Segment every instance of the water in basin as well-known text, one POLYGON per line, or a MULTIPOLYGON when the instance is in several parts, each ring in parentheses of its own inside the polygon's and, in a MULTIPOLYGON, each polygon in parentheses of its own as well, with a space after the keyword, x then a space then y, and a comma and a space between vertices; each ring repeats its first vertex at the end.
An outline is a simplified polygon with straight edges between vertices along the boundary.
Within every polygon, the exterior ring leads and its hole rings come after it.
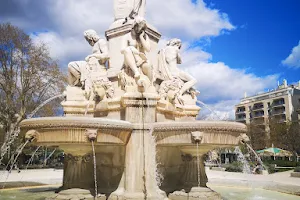
POLYGON ((211 188, 217 192, 221 194, 222 197, 226 200, 300 200, 300 196, 291 195, 278 192, 255 188, 246 188, 218 186, 213 186, 212 184, 211 188))

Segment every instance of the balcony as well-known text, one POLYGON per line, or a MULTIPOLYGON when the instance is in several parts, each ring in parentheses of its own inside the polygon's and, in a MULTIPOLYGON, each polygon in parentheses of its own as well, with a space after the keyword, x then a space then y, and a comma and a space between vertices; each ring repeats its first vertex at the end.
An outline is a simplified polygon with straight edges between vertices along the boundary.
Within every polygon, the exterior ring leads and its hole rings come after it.
POLYGON ((254 111, 263 110, 264 108, 264 107, 263 103, 258 103, 260 104, 254 104, 253 108, 252 106, 252 111, 254 111))
POLYGON ((263 118, 264 116, 264 111, 262 110, 257 110, 253 112, 253 118, 263 118))
POLYGON ((245 110, 238 110, 237 109, 236 114, 240 114, 245 113, 245 110))
POLYGON ((241 122, 246 121, 246 115, 245 114, 241 115, 236 114, 238 115, 236 115, 236 120, 237 122, 241 122))
POLYGON ((273 101, 272 106, 275 107, 284 107, 285 106, 285 102, 283 98, 279 99, 277 99, 273 101))
POLYGON ((238 107, 235 113, 237 114, 244 113, 245 113, 245 107, 238 107))

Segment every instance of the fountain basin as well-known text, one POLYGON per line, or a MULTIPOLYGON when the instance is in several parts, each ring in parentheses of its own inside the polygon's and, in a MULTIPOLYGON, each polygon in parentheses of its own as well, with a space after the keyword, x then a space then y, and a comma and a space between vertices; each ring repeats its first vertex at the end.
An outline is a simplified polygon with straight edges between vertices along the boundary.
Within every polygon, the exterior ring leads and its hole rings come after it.
MULTIPOLYGON (((240 140, 239 136, 246 133, 247 129, 245 125, 240 123, 233 122, 219 121, 195 121, 191 122, 160 122, 154 124, 154 136, 156 137, 157 145, 160 146, 174 146, 191 145, 195 146, 195 141, 194 141, 192 132, 200 132, 201 141, 200 139, 199 143, 200 146, 212 147, 212 149, 218 147, 234 146, 239 144, 240 140)), ((211 148, 207 148, 208 152, 211 148)))
POLYGON ((92 129, 97 130, 97 137, 95 141, 95 145, 105 145, 109 144, 126 145, 133 127, 131 123, 125 121, 102 118, 95 118, 73 117, 46 117, 44 118, 37 118, 29 119, 22 121, 21 125, 22 133, 24 134, 29 131, 32 130, 36 131, 36 134, 34 142, 40 145, 55 145, 84 144, 91 144, 86 134, 86 129, 92 129))
POLYGON ((241 142, 242 136, 247 132, 247 127, 243 124, 234 122, 218 121, 204 121, 182 122, 178 122, 161 122, 153 124, 153 134, 156 139, 157 149, 157 163, 159 163, 158 169, 164 178, 161 184, 161 189, 168 193, 172 193, 169 197, 171 199, 180 196, 184 199, 184 196, 188 193, 177 192, 173 193, 172 191, 179 191, 183 189, 188 192, 190 191, 194 194, 192 190, 197 185, 201 187, 200 189, 204 191, 205 195, 209 195, 211 199, 218 199, 215 193, 206 189, 207 178, 204 165, 205 155, 208 151, 218 148, 236 146, 241 142))

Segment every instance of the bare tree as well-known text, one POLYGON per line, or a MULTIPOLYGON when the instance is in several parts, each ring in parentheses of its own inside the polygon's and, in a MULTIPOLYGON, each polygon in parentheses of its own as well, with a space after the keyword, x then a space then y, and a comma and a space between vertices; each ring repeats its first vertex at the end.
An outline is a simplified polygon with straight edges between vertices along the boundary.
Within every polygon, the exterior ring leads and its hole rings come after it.
MULTIPOLYGON (((42 102, 49 98, 62 92, 66 80, 63 74, 60 70, 56 62, 50 58, 48 48, 43 44, 35 44, 25 32, 17 27, 7 23, 5 24, 0 24, 0 108, 0 123, 3 127, 4 132, 6 133, 4 143, 16 132, 18 132, 20 122, 24 119, 42 102)), ((52 103, 44 107, 39 113, 40 115, 51 114, 56 112, 52 103)), ((3 144, 1 150, 2 155, 4 150, 3 144)))

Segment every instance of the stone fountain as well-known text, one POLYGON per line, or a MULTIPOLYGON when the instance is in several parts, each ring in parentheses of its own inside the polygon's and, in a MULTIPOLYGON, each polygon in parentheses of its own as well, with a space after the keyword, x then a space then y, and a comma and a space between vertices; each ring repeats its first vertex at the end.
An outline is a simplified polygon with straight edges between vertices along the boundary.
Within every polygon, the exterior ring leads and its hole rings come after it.
POLYGON ((197 121, 196 117, 201 109, 196 104, 198 91, 193 87, 197 82, 192 76, 177 67, 181 62, 180 52, 181 44, 180 39, 173 39, 169 41, 165 48, 158 50, 157 47, 161 34, 143 18, 145 14, 145 0, 114 0, 114 8, 115 20, 105 33, 106 39, 101 39, 94 30, 88 30, 84 32, 84 37, 92 48, 92 54, 87 56, 84 61, 71 62, 68 66, 68 85, 65 92, 65 100, 61 103, 65 112, 65 117, 49 117, 24 120, 21 125, 22 135, 38 145, 57 146, 64 150, 65 157, 63 183, 59 193, 47 199, 96 199, 123 200, 203 199, 222 199, 219 195, 206 187, 207 179, 204 167, 204 154, 215 148, 239 145, 240 140, 245 140, 246 125, 233 122, 197 121), (93 154, 96 158, 96 168, 94 169, 93 154), (93 153, 91 142, 96 145, 93 153))

